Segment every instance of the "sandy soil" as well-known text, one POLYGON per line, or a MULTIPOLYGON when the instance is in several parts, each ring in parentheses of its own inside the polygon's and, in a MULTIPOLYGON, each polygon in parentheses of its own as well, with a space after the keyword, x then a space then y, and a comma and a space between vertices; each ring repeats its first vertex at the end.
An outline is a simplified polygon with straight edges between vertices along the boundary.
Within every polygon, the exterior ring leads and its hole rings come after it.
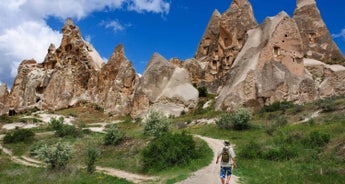
POLYGON ((134 183, 141 183, 150 181, 154 182, 154 181, 158 180, 158 178, 150 176, 147 176, 135 174, 124 171, 111 168, 106 168, 97 166, 96 168, 97 172, 102 172, 108 175, 114 176, 116 177, 125 179, 134 183))
MULTIPOLYGON (((190 176, 190 177, 183 181, 178 183, 179 184, 221 184, 219 176, 220 167, 219 164, 216 164, 216 155, 220 148, 222 148, 223 144, 223 140, 214 139, 206 137, 201 136, 197 136, 200 138, 206 141, 211 149, 212 149, 214 153, 214 157, 210 165, 207 166, 202 169, 197 171, 190 176)), ((239 179, 237 176, 233 175, 231 179, 230 184, 234 184, 238 183, 239 179)))

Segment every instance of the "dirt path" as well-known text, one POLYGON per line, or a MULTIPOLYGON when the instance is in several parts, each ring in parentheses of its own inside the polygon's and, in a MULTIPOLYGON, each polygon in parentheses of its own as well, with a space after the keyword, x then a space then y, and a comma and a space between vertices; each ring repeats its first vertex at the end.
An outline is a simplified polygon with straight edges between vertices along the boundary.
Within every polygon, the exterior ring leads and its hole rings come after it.
POLYGON ((27 166, 34 167, 39 168, 37 167, 42 167, 42 163, 38 161, 31 159, 26 158, 28 157, 23 157, 21 158, 13 155, 12 151, 6 148, 4 148, 0 143, 0 150, 4 153, 10 156, 10 158, 13 162, 18 164, 27 166))
MULTIPOLYGON (((197 171, 190 176, 190 177, 185 180, 178 183, 179 184, 220 184, 219 172, 220 168, 219 164, 216 164, 216 156, 219 150, 223 145, 223 140, 214 139, 206 137, 200 136, 196 136, 206 141, 211 149, 212 149, 214 153, 214 157, 210 165, 207 166, 202 169, 197 171)), ((239 179, 237 176, 233 175, 232 176, 230 184, 234 184, 238 183, 239 179)))
MULTIPOLYGON (((219 150, 223 145, 223 141, 221 140, 200 136, 196 136, 206 141, 211 149, 212 149, 214 153, 214 157, 211 164, 193 173, 190 177, 185 180, 178 183, 179 184, 220 184, 219 174, 220 166, 215 163, 216 159, 216 155, 219 150)), ((108 175, 114 176, 119 178, 123 178, 134 183, 144 183, 148 182, 150 183, 154 183, 160 179, 156 177, 140 175, 116 169, 100 167, 96 167, 97 172, 102 172, 108 175)), ((5 154, 9 155, 12 161, 19 164, 27 166, 36 167, 46 167, 43 163, 30 158, 24 156, 20 157, 14 156, 11 151, 5 148, 0 144, 0 148, 5 154)), ((104 133, 105 123, 103 124, 98 124, 102 126, 98 128, 96 127, 93 129, 91 126, 91 131, 102 133, 104 133)), ((233 175, 230 183, 234 184, 238 183, 239 179, 238 177, 233 175)), ((45 132, 41 135, 52 134, 54 132, 45 132)), ((0 138, 4 138, 2 134, 0 138)))
POLYGON ((323 110, 318 110, 314 112, 313 112, 310 116, 301 121, 300 121, 293 123, 295 125, 304 123, 310 120, 319 116, 322 111, 323 110))
POLYGON ((124 171, 111 168, 99 167, 98 165, 96 168, 97 172, 103 172, 103 173, 111 176, 115 176, 116 177, 125 179, 134 183, 137 183, 152 182, 156 181, 160 178, 150 176, 140 175, 131 173, 124 171))

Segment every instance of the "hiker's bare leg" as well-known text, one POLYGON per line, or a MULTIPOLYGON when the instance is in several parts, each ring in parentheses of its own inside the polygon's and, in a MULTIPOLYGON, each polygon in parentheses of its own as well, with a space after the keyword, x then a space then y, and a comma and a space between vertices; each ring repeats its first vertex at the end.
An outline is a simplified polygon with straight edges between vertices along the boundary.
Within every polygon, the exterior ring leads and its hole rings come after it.
POLYGON ((226 179, 221 178, 221 183, 224 184, 225 180, 226 179))
POLYGON ((231 175, 230 177, 229 175, 226 179, 226 184, 230 184, 231 175))

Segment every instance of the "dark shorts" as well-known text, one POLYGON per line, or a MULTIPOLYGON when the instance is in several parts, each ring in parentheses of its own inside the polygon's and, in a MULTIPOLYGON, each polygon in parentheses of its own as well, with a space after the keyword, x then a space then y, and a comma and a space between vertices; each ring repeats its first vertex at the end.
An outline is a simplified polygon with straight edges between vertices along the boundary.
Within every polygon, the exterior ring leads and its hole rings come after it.
POLYGON ((220 172, 220 178, 224 178, 223 179, 227 177, 225 176, 231 176, 232 172, 232 167, 221 167, 220 172))

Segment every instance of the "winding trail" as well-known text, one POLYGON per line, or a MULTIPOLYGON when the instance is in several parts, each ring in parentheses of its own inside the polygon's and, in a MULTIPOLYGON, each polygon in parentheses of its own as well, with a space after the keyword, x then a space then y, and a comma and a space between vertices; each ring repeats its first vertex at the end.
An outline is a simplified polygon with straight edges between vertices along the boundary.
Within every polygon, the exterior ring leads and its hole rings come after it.
POLYGON ((112 168, 108 168, 102 167, 97 166, 96 169, 97 172, 101 172, 108 175, 113 176, 120 178, 121 178, 125 179, 134 183, 138 183, 151 182, 158 181, 159 179, 158 177, 141 175, 136 174, 127 172, 125 171, 112 168))
MULTIPOLYGON (((223 145, 223 140, 220 140, 202 136, 196 135, 196 137, 198 137, 206 141, 209 146, 213 151, 214 153, 214 157, 211 163, 207 166, 193 173, 190 177, 183 181, 176 183, 179 184, 221 184, 219 176, 220 167, 219 164, 216 164, 216 160, 217 154, 219 150, 223 145)), ((230 182, 230 184, 237 184, 239 181, 239 177, 232 175, 230 182)))

